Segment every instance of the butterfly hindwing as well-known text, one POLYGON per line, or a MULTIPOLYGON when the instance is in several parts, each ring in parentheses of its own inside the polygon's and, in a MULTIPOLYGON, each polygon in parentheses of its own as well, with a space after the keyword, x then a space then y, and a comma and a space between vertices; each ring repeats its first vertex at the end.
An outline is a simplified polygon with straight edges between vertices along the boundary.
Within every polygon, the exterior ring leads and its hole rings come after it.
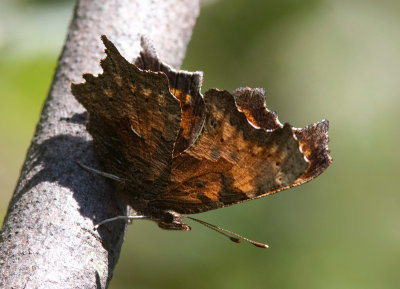
POLYGON ((159 207, 170 208, 181 213, 195 213, 225 206, 270 194, 293 183, 308 168, 308 163, 299 149, 299 144, 289 125, 270 131, 264 129, 256 128, 249 123, 246 117, 236 106, 233 96, 229 92, 212 89, 205 94, 206 110, 206 117, 204 127, 198 139, 188 150, 173 159, 169 186, 166 191, 150 204, 159 207))

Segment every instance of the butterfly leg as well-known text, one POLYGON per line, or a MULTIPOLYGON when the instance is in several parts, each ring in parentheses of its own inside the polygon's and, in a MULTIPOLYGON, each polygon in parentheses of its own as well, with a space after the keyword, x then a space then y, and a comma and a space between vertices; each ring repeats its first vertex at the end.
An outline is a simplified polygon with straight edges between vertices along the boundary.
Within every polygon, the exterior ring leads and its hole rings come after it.
POLYGON ((101 171, 98 170, 85 165, 78 161, 77 160, 78 165, 84 169, 90 172, 116 181, 124 183, 126 180, 126 179, 118 177, 118 176, 108 173, 101 171))
POLYGON ((149 219, 149 217, 148 216, 140 215, 134 215, 132 216, 118 216, 111 218, 106 219, 102 221, 96 225, 95 224, 94 230, 97 230, 99 226, 100 226, 106 223, 118 220, 127 220, 142 219, 149 219))

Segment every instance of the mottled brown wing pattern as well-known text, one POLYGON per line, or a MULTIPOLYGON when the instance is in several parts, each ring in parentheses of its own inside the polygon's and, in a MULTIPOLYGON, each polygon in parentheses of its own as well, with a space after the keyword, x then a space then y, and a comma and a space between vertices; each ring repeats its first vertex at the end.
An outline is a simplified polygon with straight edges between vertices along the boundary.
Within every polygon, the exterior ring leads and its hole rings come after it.
MULTIPOLYGON (((329 154, 328 144, 329 140, 328 135, 329 123, 327 120, 323 120, 317 123, 309 125, 302 129, 298 128, 292 128, 293 131, 299 142, 300 148, 310 163, 308 168, 301 177, 296 180, 290 187, 302 184, 314 178, 320 174, 332 163, 332 159, 329 154)), ((236 89, 233 93, 234 97, 239 109, 244 112, 249 121, 256 126, 266 129, 274 129, 282 126, 275 112, 268 110, 265 104, 266 99, 264 90, 258 88, 254 89, 246 87, 236 89)))
MULTIPOLYGON (((205 92, 204 99, 200 92, 202 74, 174 70, 160 61, 149 43, 142 42, 143 50, 135 65, 127 62, 109 40, 103 36, 107 57, 100 62, 104 72, 96 77, 88 74, 84 75, 85 83, 72 85, 72 91, 79 102, 83 104, 89 114, 88 130, 93 137, 94 146, 105 171, 127 180, 120 190, 128 204, 145 215, 171 217, 171 214, 161 214, 172 210, 184 214, 196 213, 218 208, 268 195, 310 180, 326 169, 332 161, 329 155, 327 134, 328 122, 324 121, 299 129, 280 123, 275 112, 268 110, 265 104, 265 93, 263 89, 239 88, 232 93, 215 89, 205 92)), ((160 218, 158 224, 164 228, 187 229, 181 221, 179 215, 177 223, 160 218)))
POLYGON ((104 72, 96 77, 87 73, 83 76, 86 82, 81 84, 72 84, 72 92, 79 102, 83 104, 89 114, 88 130, 93 137, 94 146, 105 171, 129 180, 134 180, 133 194, 158 194, 162 192, 168 181, 172 159, 172 151, 179 131, 182 115, 179 101, 170 92, 168 88, 168 79, 164 73, 158 72, 142 71, 122 57, 116 48, 104 35, 102 39, 106 47, 106 58, 100 62, 104 72))
POLYGON ((173 157, 177 156, 191 146, 199 134, 205 118, 205 106, 203 98, 200 92, 201 84, 202 86, 203 73, 198 71, 199 72, 176 71, 169 66, 161 62, 158 57, 153 46, 146 38, 142 37, 141 42, 142 50, 139 57, 135 63, 141 70, 149 70, 155 72, 163 72, 168 77, 169 83, 169 88, 171 92, 180 102, 182 113, 182 120, 180 126, 180 130, 174 146, 173 157))
POLYGON ((279 121, 276 112, 270 110, 266 107, 266 103, 265 90, 262 88, 255 88, 241 87, 233 91, 233 96, 235 100, 237 106, 245 115, 249 122, 258 127, 261 127, 268 130, 271 130, 283 127, 283 126, 279 121))
POLYGON ((270 132, 263 129, 254 128, 248 121, 245 115, 237 109, 233 96, 227 91, 211 90, 205 93, 206 111, 206 118, 203 131, 192 147, 173 159, 170 182, 169 186, 163 194, 159 195, 159 199, 150 202, 151 206, 172 209, 180 213, 197 213, 268 195, 293 183, 308 168, 308 163, 299 149, 299 145, 289 125, 285 125, 270 132))

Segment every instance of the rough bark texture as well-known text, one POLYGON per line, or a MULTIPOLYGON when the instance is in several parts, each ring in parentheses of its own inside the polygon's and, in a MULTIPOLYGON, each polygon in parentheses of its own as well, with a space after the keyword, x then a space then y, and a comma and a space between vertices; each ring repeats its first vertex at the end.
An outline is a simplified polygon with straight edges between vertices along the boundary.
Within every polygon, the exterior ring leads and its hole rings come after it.
POLYGON ((127 59, 134 60, 140 53, 140 34, 146 35, 153 43, 162 60, 176 67, 180 65, 199 11, 199 1, 185 0, 130 1, 126 0, 83 0, 78 2, 69 32, 39 124, 28 153, 1 232, 0 247, 0 288, 105 288, 111 279, 113 270, 118 258, 126 227, 117 222, 106 230, 93 231, 94 224, 108 217, 123 214, 127 209, 115 199, 112 187, 108 181, 84 171, 75 163, 78 160, 93 167, 99 167, 92 149, 91 139, 85 128, 86 113, 70 93, 70 82, 82 82, 82 74, 87 72, 96 74, 101 72, 99 61, 104 55, 104 48, 100 40, 101 33, 107 35, 127 59))

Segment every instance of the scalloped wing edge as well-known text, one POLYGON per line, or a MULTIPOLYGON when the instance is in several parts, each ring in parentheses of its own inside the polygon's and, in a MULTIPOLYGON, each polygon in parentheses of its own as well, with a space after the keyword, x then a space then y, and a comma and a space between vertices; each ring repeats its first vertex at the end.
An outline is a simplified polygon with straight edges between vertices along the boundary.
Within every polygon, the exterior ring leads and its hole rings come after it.
POLYGON ((193 72, 182 70, 176 70, 170 66, 162 62, 159 58, 154 47, 149 39, 142 35, 141 40, 142 49, 140 53, 140 57, 136 58, 135 64, 138 68, 145 71, 162 72, 167 76, 169 83, 169 87, 171 94, 175 96, 180 102, 182 113, 182 120, 178 137, 174 145, 173 158, 187 150, 195 141, 199 135, 205 119, 205 105, 203 96, 201 93, 201 87, 203 80, 203 72, 199 71, 193 72))
MULTIPOLYGON (((328 147, 329 137, 328 138, 329 120, 323 120, 309 125, 303 128, 298 128, 292 127, 292 131, 298 140, 300 148, 310 164, 308 168, 301 177, 296 180, 290 187, 296 186, 307 182, 321 174, 333 161, 332 157, 329 155, 330 151, 328 147)), ((273 111, 268 109, 266 105, 266 97, 265 90, 261 88, 240 87, 232 92, 239 110, 245 114, 248 120, 252 125, 269 130, 272 130, 283 126, 279 120, 277 114, 273 111)), ((286 187, 279 190, 288 189, 286 187)))

